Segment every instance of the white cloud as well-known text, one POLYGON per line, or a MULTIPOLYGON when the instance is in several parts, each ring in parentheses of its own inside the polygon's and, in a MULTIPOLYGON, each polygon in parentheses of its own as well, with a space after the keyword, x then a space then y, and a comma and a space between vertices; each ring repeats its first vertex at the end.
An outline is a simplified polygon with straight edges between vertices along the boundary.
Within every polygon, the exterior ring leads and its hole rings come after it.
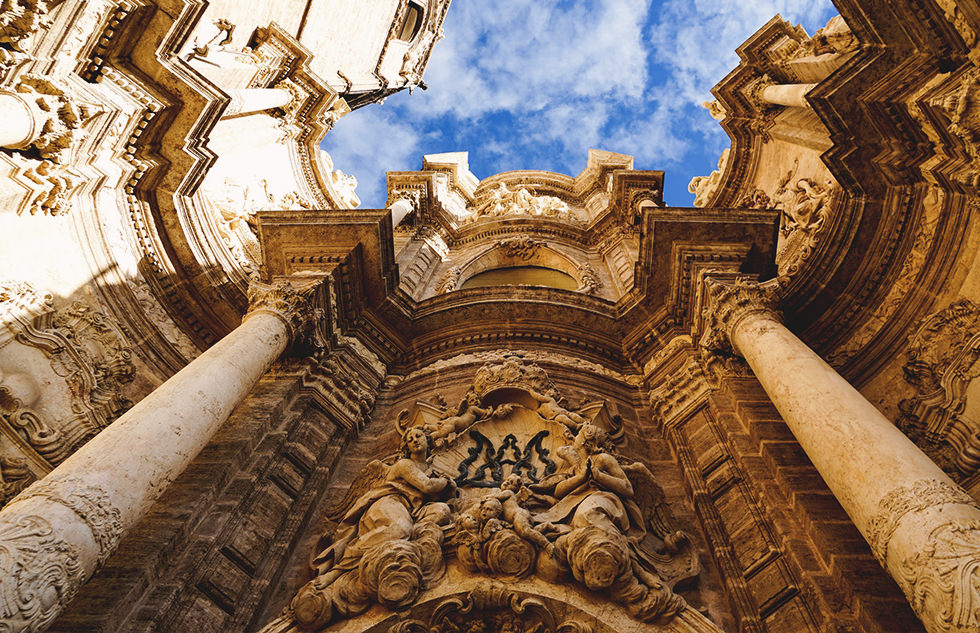
POLYGON ((334 159, 334 168, 355 176, 358 181, 357 193, 362 201, 362 205, 369 208, 384 204, 386 193, 384 176, 386 171, 405 169, 407 165, 414 164, 421 166, 420 143, 421 136, 415 124, 402 118, 397 111, 376 105, 371 105, 343 117, 326 136, 323 147, 334 159))

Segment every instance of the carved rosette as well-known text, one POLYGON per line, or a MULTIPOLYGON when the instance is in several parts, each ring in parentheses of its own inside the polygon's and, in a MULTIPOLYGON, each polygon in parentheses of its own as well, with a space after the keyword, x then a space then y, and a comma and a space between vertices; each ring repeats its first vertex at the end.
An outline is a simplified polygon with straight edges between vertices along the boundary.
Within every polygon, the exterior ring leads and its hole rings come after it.
POLYGON ((274 284, 265 284, 254 281, 249 287, 248 292, 249 308, 244 320, 261 313, 270 314, 280 319, 287 327, 291 341, 296 342, 307 337, 315 322, 322 317, 323 310, 315 306, 317 294, 322 284, 318 282, 307 283, 299 287, 283 280, 274 284))
POLYGON ((107 493, 99 487, 86 483, 81 479, 73 477, 59 480, 43 479, 32 484, 11 502, 11 508, 16 503, 34 498, 41 498, 65 506, 74 512, 89 528, 98 547, 97 561, 100 566, 105 562, 115 549, 122 535, 121 513, 112 503, 107 493))
POLYGON ((780 284, 778 279, 760 283, 739 279, 732 283, 727 283, 708 277, 704 281, 705 303, 702 318, 700 345, 709 351, 736 351, 730 337, 738 324, 747 316, 755 314, 763 314, 774 321, 781 322, 782 318, 778 307, 779 303, 780 284))

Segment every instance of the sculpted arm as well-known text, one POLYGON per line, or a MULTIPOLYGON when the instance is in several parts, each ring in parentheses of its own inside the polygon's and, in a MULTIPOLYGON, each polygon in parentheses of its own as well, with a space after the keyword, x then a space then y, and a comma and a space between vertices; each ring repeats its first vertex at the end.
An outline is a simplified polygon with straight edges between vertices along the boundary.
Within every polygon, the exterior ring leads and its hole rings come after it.
POLYGON ((431 495, 439 493, 449 485, 449 481, 447 478, 438 476, 428 476, 416 463, 409 459, 400 459, 393 467, 388 479, 400 479, 424 493, 431 495))
POLYGON ((613 456, 603 453, 593 457, 592 474, 595 481, 602 487, 617 494, 622 497, 632 497, 634 493, 632 485, 625 473, 613 456))

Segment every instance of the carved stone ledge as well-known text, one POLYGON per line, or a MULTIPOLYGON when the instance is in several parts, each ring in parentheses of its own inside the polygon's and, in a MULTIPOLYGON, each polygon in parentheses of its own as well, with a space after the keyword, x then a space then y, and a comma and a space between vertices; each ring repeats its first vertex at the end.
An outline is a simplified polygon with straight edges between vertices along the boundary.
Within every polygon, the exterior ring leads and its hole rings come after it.
POLYGON ((266 284, 253 281, 248 290, 249 309, 243 321, 259 313, 270 314, 280 319, 286 326, 293 344, 309 338, 314 324, 323 317, 324 311, 317 303, 317 298, 323 284, 318 280, 295 285, 287 281, 279 281, 273 284, 266 284))
POLYGON ((702 317, 700 346, 710 351, 736 352, 731 341, 731 334, 742 319, 753 314, 763 314, 780 323, 782 318, 779 308, 780 296, 780 279, 775 279, 760 283, 739 279, 732 283, 726 283, 707 276, 704 280, 705 306, 702 317))

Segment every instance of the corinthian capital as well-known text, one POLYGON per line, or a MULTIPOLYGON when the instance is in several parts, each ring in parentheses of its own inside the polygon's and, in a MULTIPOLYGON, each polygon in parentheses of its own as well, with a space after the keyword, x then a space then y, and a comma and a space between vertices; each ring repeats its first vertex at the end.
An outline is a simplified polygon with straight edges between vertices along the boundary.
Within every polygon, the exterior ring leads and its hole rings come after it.
POLYGON ((731 341, 731 335, 738 323, 748 315, 764 313, 774 320, 781 321, 782 317, 778 307, 780 284, 778 278, 761 283, 738 279, 733 283, 727 283, 707 276, 704 280, 705 292, 705 305, 702 315, 702 333, 699 343, 703 348, 712 351, 737 351, 731 341))
POLYGON ((249 307, 245 319, 260 313, 270 314, 282 320, 288 329, 293 343, 307 336, 316 321, 322 318, 324 312, 319 297, 325 282, 321 279, 311 280, 305 279, 300 281, 280 280, 270 284, 252 281, 248 290, 249 307))

